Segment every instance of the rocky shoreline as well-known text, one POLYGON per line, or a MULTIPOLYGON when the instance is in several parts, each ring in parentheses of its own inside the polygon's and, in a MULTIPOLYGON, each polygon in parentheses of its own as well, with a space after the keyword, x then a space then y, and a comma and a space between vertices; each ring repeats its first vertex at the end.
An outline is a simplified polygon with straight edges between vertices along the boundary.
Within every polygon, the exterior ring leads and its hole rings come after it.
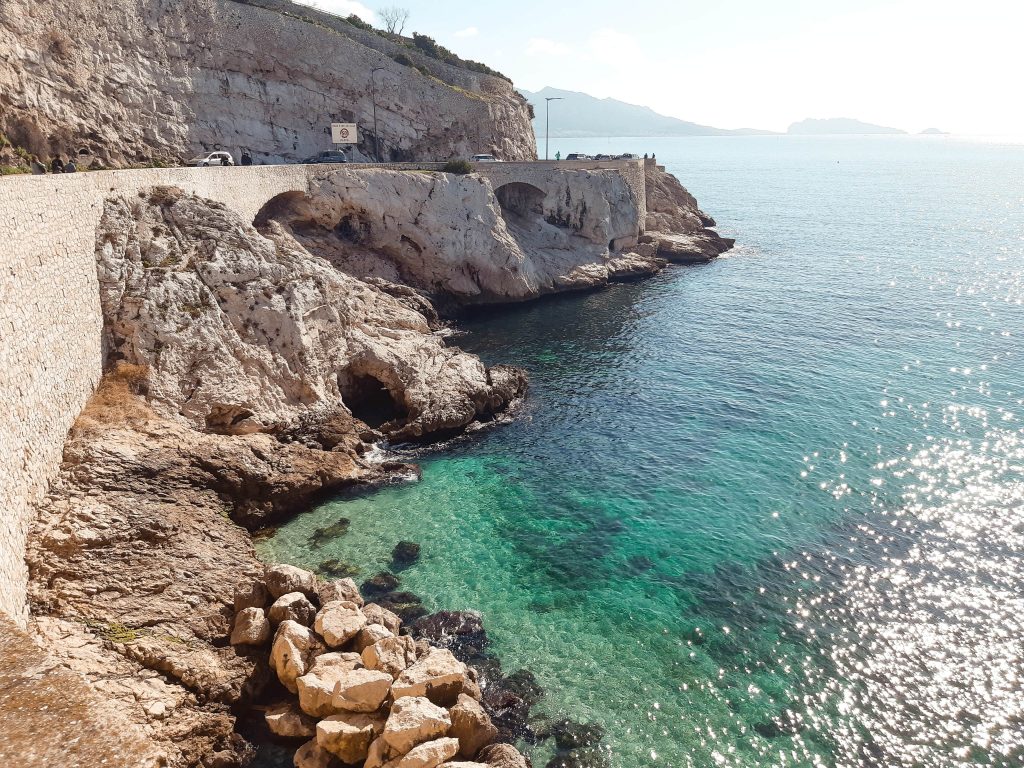
MULTIPOLYGON (((486 367, 475 357, 445 344, 435 303, 454 308, 591 288, 656 272, 671 261, 707 260, 730 247, 673 177, 648 168, 648 236, 621 252, 559 251, 530 251, 531 235, 506 222, 492 192, 485 206, 490 223, 478 236, 520 259, 522 283, 477 270, 474 251, 447 267, 453 279, 433 283, 434 258, 386 248, 381 239, 356 242, 339 222, 333 248, 324 248, 322 224, 300 226, 293 207, 252 227, 221 205, 168 188, 155 188, 137 200, 109 199, 95 240, 108 373, 68 436, 60 475, 43 503, 29 540, 31 630, 50 655, 86 680, 121 721, 149 739, 149 756, 137 764, 231 768, 250 762, 254 746, 240 732, 257 707, 288 705, 267 728, 300 729, 306 742, 297 765, 322 765, 353 756, 346 734, 353 729, 368 748, 385 734, 396 701, 412 697, 440 723, 467 717, 501 742, 532 743, 553 739, 559 753, 551 768, 608 765, 598 729, 564 720, 536 722, 529 712, 542 693, 527 671, 505 675, 489 648, 480 617, 470 613, 431 614, 387 573, 365 585, 377 608, 359 608, 363 597, 346 584, 343 601, 326 598, 342 581, 302 575, 302 589, 280 592, 253 549, 251 533, 293 516, 333 493, 395 481, 419 470, 412 464, 372 460, 373 447, 382 441, 434 442, 456 436, 507 411, 527 390, 526 372, 505 366, 486 367), (459 673, 458 695, 437 700, 393 691, 406 669, 397 668, 378 707, 352 722, 331 709, 331 735, 312 741, 308 712, 293 701, 298 679, 325 666, 385 682, 363 653, 381 642, 419 674, 418 663, 441 659, 459 673), (244 606, 233 591, 240 579, 259 595, 261 582, 271 595, 244 606), (305 642, 301 666, 288 665, 277 651, 279 647, 305 642), (327 628, 335 621, 358 630, 343 639, 327 628)), ((440 729, 422 742, 385 740, 371 766, 429 768, 457 758, 500 767, 530 764, 512 748, 468 749, 440 729)), ((419 204, 425 244, 452 219, 444 200, 419 204)), ((450 181, 390 174, 391 183, 435 197, 453 189, 450 181)), ((349 215, 328 198, 317 204, 320 214, 349 215)))

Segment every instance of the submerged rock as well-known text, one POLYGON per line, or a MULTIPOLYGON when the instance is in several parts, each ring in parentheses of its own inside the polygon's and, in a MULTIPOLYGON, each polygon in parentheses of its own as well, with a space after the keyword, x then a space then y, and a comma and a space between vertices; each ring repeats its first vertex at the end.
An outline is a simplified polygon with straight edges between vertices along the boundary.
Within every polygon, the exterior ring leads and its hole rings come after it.
POLYGON ((400 584, 399 578, 393 574, 387 571, 382 571, 362 583, 361 588, 362 593, 371 598, 375 596, 391 592, 397 589, 400 584))
POLYGON ((394 548, 392 554, 392 561, 397 568, 404 568, 413 564, 419 560, 421 552, 421 546, 415 542, 405 541, 400 541, 394 548))
POLYGON ((344 536, 350 528, 351 522, 348 518, 342 517, 330 525, 316 529, 310 539, 311 546, 319 547, 333 540, 344 536))
POLYGON ((415 636, 426 639, 433 645, 451 650, 457 658, 467 663, 479 659, 490 643, 485 631, 481 614, 475 611, 440 611, 416 620, 411 627, 415 636))
POLYGON ((360 569, 356 566, 335 558, 327 560, 321 562, 317 569, 318 573, 326 577, 334 579, 352 578, 359 575, 360 569))

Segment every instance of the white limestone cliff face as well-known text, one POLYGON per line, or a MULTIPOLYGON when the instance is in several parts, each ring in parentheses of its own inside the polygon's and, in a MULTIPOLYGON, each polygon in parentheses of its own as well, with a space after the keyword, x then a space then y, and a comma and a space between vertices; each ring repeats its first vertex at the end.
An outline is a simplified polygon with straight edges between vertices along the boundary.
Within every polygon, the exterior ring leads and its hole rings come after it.
POLYGON ((413 61, 430 69, 431 77, 394 60, 407 48, 328 15, 307 22, 296 17, 318 15, 306 6, 275 0, 276 11, 230 0, 126 0, 117 3, 92 0, 6 0, 0 4, 0 130, 16 146, 42 156, 79 154, 83 165, 123 166, 160 160, 174 163, 221 146, 237 154, 246 147, 259 162, 295 161, 332 146, 325 130, 332 121, 359 122, 362 139, 354 157, 370 158, 374 149, 370 71, 376 67, 377 121, 382 159, 444 159, 492 150, 507 160, 535 157, 535 143, 526 103, 504 79, 452 67, 410 51, 413 61))
POLYGON ((154 189, 148 199, 109 199, 97 235, 98 270, 109 364, 120 361, 148 368, 148 398, 165 413, 183 417, 198 429, 231 434, 286 430, 316 414, 350 420, 353 415, 395 439, 415 439, 450 433, 502 409, 526 387, 522 373, 499 365, 487 370, 478 358, 450 347, 432 332, 424 316, 376 287, 347 275, 284 238, 268 239, 219 204, 164 187, 154 189))
POLYGON ((536 186, 513 182, 495 190, 487 178, 430 173, 354 170, 340 170, 313 184, 309 194, 295 193, 270 202, 256 222, 266 232, 282 232, 347 273, 363 278, 377 278, 414 287, 440 299, 465 304, 528 300, 552 292, 600 286, 615 276, 618 253, 610 253, 610 243, 634 251, 642 212, 621 175, 613 171, 545 171, 532 177, 536 186))

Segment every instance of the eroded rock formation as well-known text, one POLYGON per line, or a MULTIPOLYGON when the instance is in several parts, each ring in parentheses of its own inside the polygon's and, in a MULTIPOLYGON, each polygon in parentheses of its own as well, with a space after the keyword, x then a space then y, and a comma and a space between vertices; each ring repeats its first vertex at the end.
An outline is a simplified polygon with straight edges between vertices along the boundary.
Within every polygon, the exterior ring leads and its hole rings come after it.
POLYGON ((447 346, 430 328, 426 317, 387 293, 340 271, 287 238, 266 239, 223 206, 168 188, 157 188, 146 200, 108 200, 97 238, 98 271, 109 359, 147 367, 147 395, 159 410, 186 418, 195 428, 225 434, 306 430, 329 449, 340 434, 358 435, 370 427, 393 439, 420 439, 457 432, 475 419, 491 417, 525 390, 523 373, 500 365, 488 370, 476 357, 447 346))
POLYGON ((642 241, 655 245, 659 256, 676 263, 696 263, 708 261, 732 248, 735 240, 721 237, 713 228, 716 224, 714 219, 701 211, 695 198, 686 190, 675 176, 664 171, 662 167, 647 162, 645 169, 646 194, 647 198, 646 234, 642 241))
POLYGON ((486 177, 390 171, 336 171, 314 183, 309 193, 290 193, 270 202, 257 220, 258 228, 281 243, 284 235, 352 276, 418 288, 443 306, 521 301, 556 292, 596 288, 614 280, 652 274, 665 265, 653 246, 637 243, 643 213, 621 174, 614 170, 580 171, 554 169, 537 173, 535 179, 543 188, 516 181, 495 188, 486 177))

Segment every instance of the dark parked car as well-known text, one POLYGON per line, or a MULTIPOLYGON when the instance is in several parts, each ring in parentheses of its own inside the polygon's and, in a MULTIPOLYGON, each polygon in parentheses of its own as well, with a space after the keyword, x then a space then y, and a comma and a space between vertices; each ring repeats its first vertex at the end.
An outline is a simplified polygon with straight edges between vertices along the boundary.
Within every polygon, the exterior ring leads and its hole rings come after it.
POLYGON ((617 159, 624 160, 636 160, 640 159, 638 155, 633 153, 626 153, 619 155, 617 159))
POLYGON ((606 154, 599 154, 594 157, 595 160, 600 161, 604 161, 616 159, 614 156, 606 154))
POLYGON ((587 154, 579 153, 570 153, 566 158, 567 161, 581 161, 592 160, 593 158, 587 154))
POLYGON ((304 164, 319 164, 342 163, 347 163, 348 159, 342 151, 336 150, 322 151, 318 154, 308 158, 303 161, 304 164))

